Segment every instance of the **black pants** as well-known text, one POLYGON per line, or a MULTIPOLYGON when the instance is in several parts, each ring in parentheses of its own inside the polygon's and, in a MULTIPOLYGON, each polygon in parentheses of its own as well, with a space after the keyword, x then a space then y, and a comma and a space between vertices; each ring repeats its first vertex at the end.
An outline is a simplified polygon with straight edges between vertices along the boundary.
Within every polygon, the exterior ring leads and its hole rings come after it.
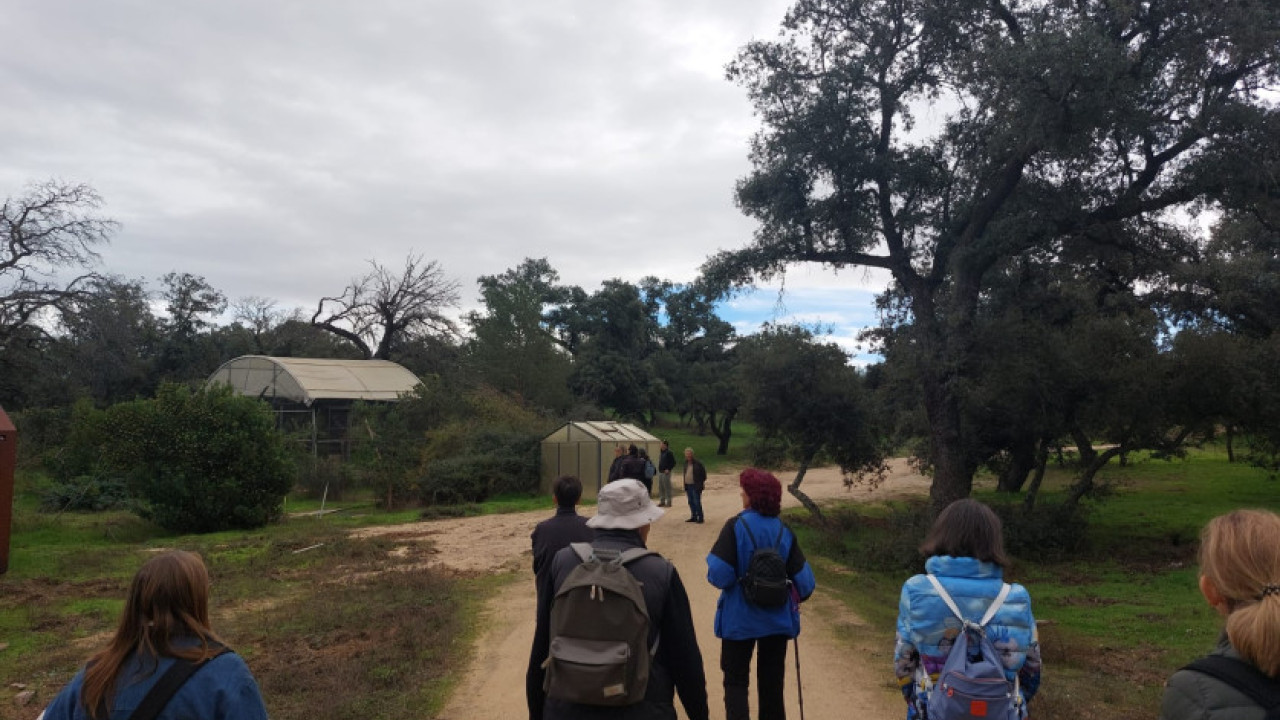
POLYGON ((727 720, 749 720, 749 702, 750 666, 753 650, 758 646, 757 668, 758 720, 785 720, 784 689, 788 636, 775 635, 756 639, 742 640, 722 640, 721 657, 721 667, 724 677, 724 695, 727 720))

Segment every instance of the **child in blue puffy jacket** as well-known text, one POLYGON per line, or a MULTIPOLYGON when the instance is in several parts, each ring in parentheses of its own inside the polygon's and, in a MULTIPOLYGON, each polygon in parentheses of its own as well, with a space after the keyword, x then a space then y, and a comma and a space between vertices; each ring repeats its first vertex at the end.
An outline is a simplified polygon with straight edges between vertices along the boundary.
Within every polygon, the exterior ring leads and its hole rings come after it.
MULTIPOLYGON (((907 720, 927 718, 926 683, 935 682, 963 625, 934 587, 928 576, 934 576, 968 620, 977 623, 1003 589, 1003 571, 1008 565, 1002 541, 1002 523, 990 508, 970 498, 954 502, 939 514, 921 548, 927 573, 910 578, 901 589, 894 668, 907 706, 907 720)), ((1027 717, 1026 707, 1040 685, 1041 661, 1036 627, 1027 590, 1015 582, 984 632, 1001 655, 1007 679, 1017 683, 1021 696, 1020 717, 1027 717)))

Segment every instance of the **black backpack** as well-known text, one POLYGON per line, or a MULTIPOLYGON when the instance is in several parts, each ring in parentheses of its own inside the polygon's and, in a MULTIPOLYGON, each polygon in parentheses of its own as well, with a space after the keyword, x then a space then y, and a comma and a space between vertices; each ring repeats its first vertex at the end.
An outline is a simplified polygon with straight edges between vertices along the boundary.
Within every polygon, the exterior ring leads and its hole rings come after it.
POLYGON ((572 543, 571 547, 582 562, 571 571, 557 592, 551 606, 549 652, 542 666, 546 671, 544 689, 549 697, 581 704, 613 706, 634 704, 644 699, 656 646, 649 648, 650 622, 641 584, 626 567, 630 563, 656 553, 644 548, 633 548, 622 552, 595 547, 586 543, 572 543))
POLYGON ((790 598, 790 583, 786 567, 786 560, 781 554, 781 544, 786 527, 783 523, 773 546, 757 547, 750 528, 739 515, 738 522, 742 527, 753 549, 746 565, 746 573, 738 580, 748 601, 761 607, 772 608, 784 606, 790 598))
POLYGON ((1266 720, 1280 720, 1280 680, 1270 678, 1248 662, 1220 655, 1210 655, 1193 661, 1182 669, 1200 673, 1217 679, 1250 697, 1253 701, 1266 710, 1266 720))

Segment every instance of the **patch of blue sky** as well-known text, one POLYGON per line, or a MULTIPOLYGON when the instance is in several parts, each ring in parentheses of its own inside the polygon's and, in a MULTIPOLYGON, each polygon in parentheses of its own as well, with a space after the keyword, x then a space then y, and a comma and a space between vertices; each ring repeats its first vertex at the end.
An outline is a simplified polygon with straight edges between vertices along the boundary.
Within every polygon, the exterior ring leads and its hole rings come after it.
POLYGON ((866 329, 877 325, 874 302, 877 290, 865 287, 789 287, 780 292, 777 287, 761 287, 748 290, 717 305, 717 314, 732 325, 740 336, 754 334, 766 324, 799 324, 819 332, 824 339, 838 345, 848 353, 852 363, 862 366, 879 362, 881 357, 867 350, 866 343, 860 342, 858 336, 866 329))

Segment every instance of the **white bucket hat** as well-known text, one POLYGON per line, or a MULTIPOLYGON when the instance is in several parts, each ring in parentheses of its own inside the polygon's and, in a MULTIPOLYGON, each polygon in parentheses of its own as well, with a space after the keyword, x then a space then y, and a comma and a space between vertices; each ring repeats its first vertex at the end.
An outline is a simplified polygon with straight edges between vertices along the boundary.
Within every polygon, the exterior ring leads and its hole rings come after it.
POLYGON ((597 500, 597 514, 586 522, 589 527, 604 529, 636 529, 652 523, 663 515, 664 511, 653 504, 648 491, 642 483, 633 479, 621 479, 609 483, 600 490, 597 500))

